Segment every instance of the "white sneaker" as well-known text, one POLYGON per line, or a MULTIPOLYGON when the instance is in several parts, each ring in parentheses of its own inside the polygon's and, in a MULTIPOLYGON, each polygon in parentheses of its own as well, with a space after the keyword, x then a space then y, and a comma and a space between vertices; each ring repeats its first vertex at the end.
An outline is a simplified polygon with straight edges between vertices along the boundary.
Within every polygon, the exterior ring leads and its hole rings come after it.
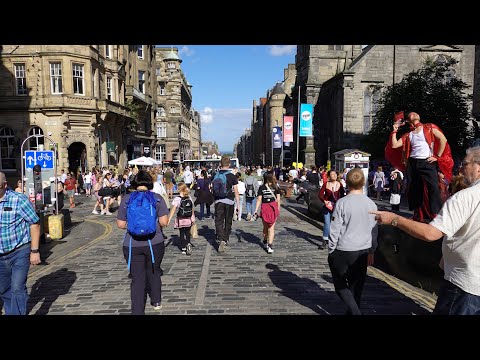
POLYGON ((271 249, 271 247, 267 245, 267 252, 268 254, 272 254, 274 251, 272 247, 271 249))
POLYGON ((98 211, 94 210, 93 209, 92 214, 96 214, 96 215, 100 214, 98 211))
POLYGON ((113 213, 109 212, 104 213, 107 215, 113 215, 113 213))

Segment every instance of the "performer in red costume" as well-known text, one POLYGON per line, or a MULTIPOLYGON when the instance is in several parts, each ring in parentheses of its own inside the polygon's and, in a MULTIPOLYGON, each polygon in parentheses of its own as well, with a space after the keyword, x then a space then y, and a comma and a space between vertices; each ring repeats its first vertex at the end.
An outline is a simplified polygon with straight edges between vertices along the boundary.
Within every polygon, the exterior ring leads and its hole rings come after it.
POLYGON ((410 210, 414 211, 414 220, 428 222, 436 216, 442 205, 438 180, 438 168, 444 175, 449 182, 452 176, 453 162, 451 151, 446 138, 440 128, 432 123, 422 124, 419 115, 414 112, 409 112, 406 117, 408 129, 397 138, 397 133, 400 127, 404 128, 404 111, 395 114, 393 128, 385 149, 385 158, 394 166, 402 171, 406 169, 408 182, 407 196, 410 210))

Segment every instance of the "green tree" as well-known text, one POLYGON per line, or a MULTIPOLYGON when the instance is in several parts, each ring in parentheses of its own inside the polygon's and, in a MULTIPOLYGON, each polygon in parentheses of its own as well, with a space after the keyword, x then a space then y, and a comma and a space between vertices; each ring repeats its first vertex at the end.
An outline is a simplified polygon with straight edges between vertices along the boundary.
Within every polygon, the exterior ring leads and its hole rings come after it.
POLYGON ((433 123, 440 127, 444 133, 452 150, 454 158, 462 157, 472 142, 474 134, 470 126, 471 116, 469 109, 473 96, 464 93, 469 87, 466 83, 452 75, 454 66, 458 61, 450 58, 443 62, 434 62, 428 58, 423 68, 405 75, 401 82, 385 88, 379 100, 371 130, 364 140, 363 147, 372 153, 373 158, 384 158, 384 149, 393 125, 393 117, 396 112, 403 110, 416 112, 420 115, 422 123, 433 123))

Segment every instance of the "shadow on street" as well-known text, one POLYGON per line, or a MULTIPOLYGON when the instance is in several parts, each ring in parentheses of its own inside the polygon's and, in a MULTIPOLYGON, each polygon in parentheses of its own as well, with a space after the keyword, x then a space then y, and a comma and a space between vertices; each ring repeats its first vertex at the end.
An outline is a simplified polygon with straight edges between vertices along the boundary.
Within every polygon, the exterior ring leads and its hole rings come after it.
POLYGON ((30 313, 35 306, 40 302, 42 302, 41 307, 36 311, 35 315, 44 315, 48 314, 51 305, 57 300, 59 296, 67 294, 75 281, 76 281, 77 277, 76 273, 65 268, 63 268, 44 276, 36 281, 32 288, 31 288, 29 300, 27 306, 27 313, 30 313))

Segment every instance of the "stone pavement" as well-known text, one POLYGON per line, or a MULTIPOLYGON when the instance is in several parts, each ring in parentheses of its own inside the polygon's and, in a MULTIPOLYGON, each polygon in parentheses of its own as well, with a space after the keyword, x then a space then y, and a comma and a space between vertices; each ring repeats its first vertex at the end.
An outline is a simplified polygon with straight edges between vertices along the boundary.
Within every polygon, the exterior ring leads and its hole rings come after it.
MULTIPOLYGON (((219 254, 216 250, 214 223, 211 219, 198 223, 199 238, 193 240, 193 252, 191 256, 182 255, 177 245, 178 233, 172 226, 165 230, 167 238, 165 256, 163 262, 162 310, 154 311, 147 299, 146 314, 266 314, 325 314, 340 315, 345 313, 344 306, 335 293, 327 261, 327 250, 321 250, 317 247, 321 239, 321 223, 306 216, 306 207, 291 200, 284 199, 280 217, 276 225, 275 252, 270 255, 263 250, 261 230, 261 220, 254 222, 234 222, 229 245, 225 253, 219 254)), ((47 265, 32 266, 27 283, 30 295, 29 314, 38 314, 88 315, 93 314, 130 314, 130 281, 122 250, 123 231, 116 227, 116 216, 92 215, 93 199, 82 196, 75 197, 81 203, 71 212, 73 225, 64 239, 42 245, 42 259, 46 259, 47 265)), ((363 294, 362 311, 367 315, 380 314, 428 314, 432 309, 436 300, 434 296, 380 271, 370 266, 363 294)))

